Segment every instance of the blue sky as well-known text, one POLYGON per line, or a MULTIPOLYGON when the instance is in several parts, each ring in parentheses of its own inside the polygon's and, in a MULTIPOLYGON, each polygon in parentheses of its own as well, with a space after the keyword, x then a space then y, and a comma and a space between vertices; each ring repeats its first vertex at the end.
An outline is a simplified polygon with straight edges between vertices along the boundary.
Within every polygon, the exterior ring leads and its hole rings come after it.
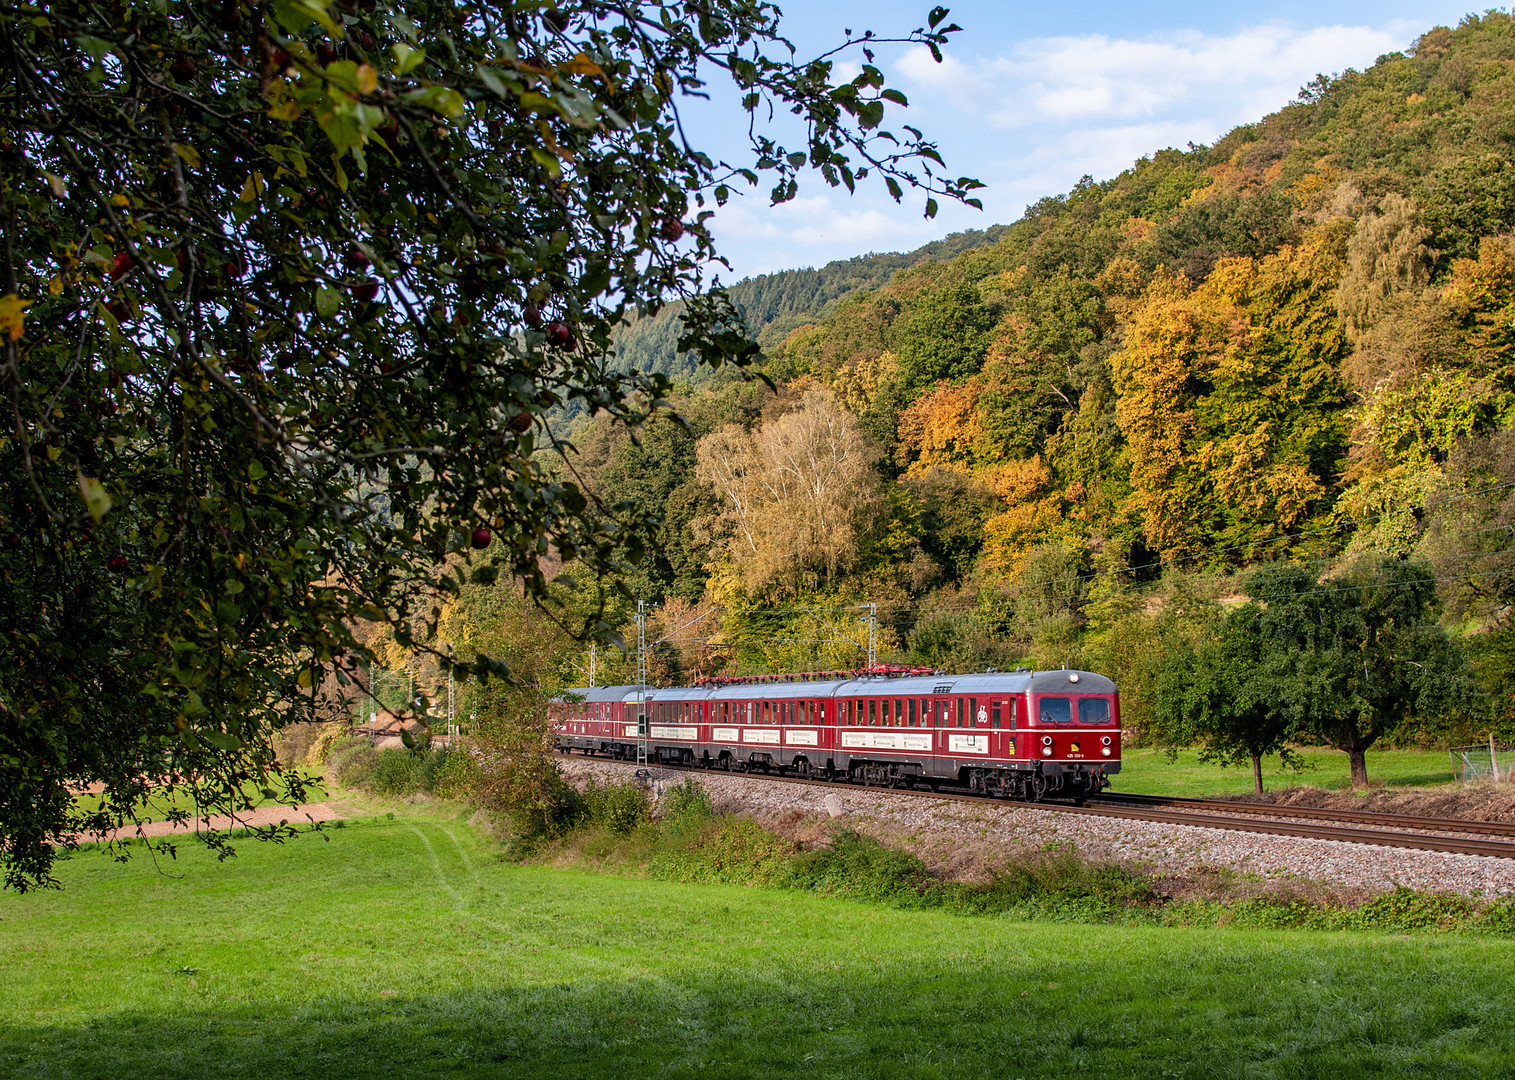
MULTIPOLYGON (((922 200, 908 195, 901 206, 870 185, 851 197, 812 180, 789 205, 769 207, 765 189, 750 189, 714 219, 719 246, 734 268, 726 280, 871 252, 905 250, 953 231, 1013 221, 1038 197, 1067 191, 1084 174, 1107 179, 1154 149, 1213 141, 1238 124, 1258 119, 1286 104, 1313 75, 1369 66, 1378 55, 1405 47, 1433 25, 1454 25, 1469 8, 1466 3, 1335 0, 1195 4, 1088 2, 1014 5, 975 0, 951 5, 951 19, 964 27, 939 66, 921 48, 883 47, 877 57, 890 83, 909 95, 910 108, 891 112, 885 126, 910 123, 938 141, 950 173, 984 180, 984 212, 944 205, 934 222, 921 218, 922 200)), ((831 3, 785 4, 785 30, 805 57, 841 41, 843 28, 887 35, 923 25, 930 4, 887 0, 840 0, 831 3)), ((696 144, 733 162, 743 151, 744 117, 728 92, 687 107, 686 122, 696 144)))

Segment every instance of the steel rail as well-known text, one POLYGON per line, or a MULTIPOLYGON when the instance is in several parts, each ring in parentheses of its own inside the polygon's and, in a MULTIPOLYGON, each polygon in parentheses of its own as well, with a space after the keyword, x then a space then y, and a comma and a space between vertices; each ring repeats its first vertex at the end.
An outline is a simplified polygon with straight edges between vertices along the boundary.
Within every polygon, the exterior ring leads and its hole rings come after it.
POLYGON ((1159 805, 1276 817, 1305 818, 1379 825, 1393 828, 1470 833, 1501 836, 1515 836, 1515 822, 1504 822, 1333 808, 1245 802, 1172 796, 1141 795, 1107 791, 1095 798, 1100 805, 1113 802, 1155 806, 1159 805))
MULTIPOLYGON (((739 772, 660 764, 641 767, 645 772, 655 769, 676 773, 725 775, 816 787, 834 791, 859 790, 1024 809, 1173 824, 1198 828, 1207 828, 1499 858, 1515 860, 1515 842, 1323 824, 1270 820, 1241 815, 1231 816, 1208 811, 1188 812, 1151 807, 1115 805, 1102 799, 1095 805, 1077 806, 1069 803, 1009 801, 980 795, 855 784, 851 782, 816 780, 765 773, 739 772)), ((1437 821, 1440 829, 1456 829, 1456 819, 1427 819, 1437 821)))

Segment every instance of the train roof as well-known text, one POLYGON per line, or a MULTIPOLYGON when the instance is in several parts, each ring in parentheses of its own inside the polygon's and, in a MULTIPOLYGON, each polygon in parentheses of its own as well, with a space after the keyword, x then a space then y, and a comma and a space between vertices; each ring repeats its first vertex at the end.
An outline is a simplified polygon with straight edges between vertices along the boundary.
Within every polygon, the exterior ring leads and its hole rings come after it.
POLYGON ((830 697, 839 688, 847 685, 845 681, 832 681, 800 682, 765 682, 739 683, 715 688, 710 694, 710 700, 788 699, 830 697))
POLYGON ((640 691, 647 701, 662 702, 711 700, 794 699, 826 697, 910 697, 942 694, 1007 694, 1063 692, 1093 694, 1115 693, 1116 687, 1110 679, 1097 673, 1074 670, 989 672, 955 675, 888 677, 877 676, 845 680, 806 682, 751 682, 712 687, 639 687, 635 684, 605 687, 579 687, 564 691, 588 703, 634 703, 640 691))
MULTIPOLYGON (((619 703, 635 698, 639 688, 636 684, 627 685, 592 687, 579 687, 567 688, 563 691, 564 695, 572 694, 580 701, 587 703, 604 703, 608 702, 619 703)), ((643 687, 643 692, 649 695, 655 692, 653 687, 643 687)))
MULTIPOLYGON (((1069 692, 1098 694, 1115 692, 1115 683, 1101 675, 1087 671, 1055 670, 1051 671, 989 672, 949 676, 866 677, 850 680, 819 682, 757 682, 726 685, 707 692, 710 700, 731 700, 833 697, 929 696, 935 693, 966 694, 1069 692)), ((686 691, 683 700, 698 698, 697 694, 686 691)), ((658 691, 658 700, 673 700, 662 696, 666 691, 658 691)))

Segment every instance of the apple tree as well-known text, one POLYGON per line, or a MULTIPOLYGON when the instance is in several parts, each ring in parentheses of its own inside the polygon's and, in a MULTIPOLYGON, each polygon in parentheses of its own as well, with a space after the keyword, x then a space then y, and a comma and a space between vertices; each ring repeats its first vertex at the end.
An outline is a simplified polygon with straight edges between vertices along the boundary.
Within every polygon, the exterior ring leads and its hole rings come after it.
MULTIPOLYGON (((973 180, 946 177, 934 146, 909 126, 885 127, 905 97, 886 85, 873 54, 887 39, 849 36, 837 51, 803 60, 780 34, 777 8, 760 0, 516 0, 475 4, 436 0, 124 0, 47 3, 0 0, 0 343, 5 426, 0 452, 0 858, 10 887, 47 885, 58 846, 131 821, 145 795, 188 789, 199 812, 236 810, 261 788, 296 802, 302 781, 274 761, 271 734, 312 715, 321 683, 364 662, 358 622, 386 623, 406 646, 427 649, 441 604, 465 582, 514 574, 531 596, 546 593, 538 559, 549 551, 598 576, 639 555, 648 522, 637 506, 595 506, 564 468, 545 417, 570 403, 635 426, 666 406, 663 378, 615 366, 611 336, 623 320, 681 298, 686 304, 684 349, 712 364, 746 365, 756 354, 739 314, 707 277, 719 260, 706 222, 715 207, 754 184, 776 202, 792 198, 807 171, 836 187, 880 180, 897 200, 914 189, 931 215, 941 197, 972 202, 973 180), (728 164, 689 144, 680 113, 713 80, 730 80, 746 117, 751 153, 728 164), (861 64, 856 78, 838 77, 839 56, 861 64)), ((939 49, 955 29, 938 7, 922 28, 887 41, 939 49)), ((483 656, 472 673, 508 678, 504 664, 483 656)), ((592 615, 580 633, 608 633, 592 615)))

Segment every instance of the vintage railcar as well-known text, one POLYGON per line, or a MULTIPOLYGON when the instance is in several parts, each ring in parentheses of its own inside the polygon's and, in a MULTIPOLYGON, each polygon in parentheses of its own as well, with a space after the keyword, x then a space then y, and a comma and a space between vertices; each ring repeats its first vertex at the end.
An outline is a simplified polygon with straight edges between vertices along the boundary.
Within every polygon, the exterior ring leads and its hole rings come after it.
POLYGON ((1120 767, 1119 699, 1115 685, 1106 677, 1087 671, 1019 671, 957 675, 915 674, 893 677, 864 674, 825 678, 792 677, 677 688, 623 686, 574 689, 552 704, 550 717, 560 750, 634 760, 644 751, 647 762, 746 771, 770 771, 887 786, 956 786, 987 794, 1032 800, 1054 795, 1079 800, 1104 789, 1120 767))

